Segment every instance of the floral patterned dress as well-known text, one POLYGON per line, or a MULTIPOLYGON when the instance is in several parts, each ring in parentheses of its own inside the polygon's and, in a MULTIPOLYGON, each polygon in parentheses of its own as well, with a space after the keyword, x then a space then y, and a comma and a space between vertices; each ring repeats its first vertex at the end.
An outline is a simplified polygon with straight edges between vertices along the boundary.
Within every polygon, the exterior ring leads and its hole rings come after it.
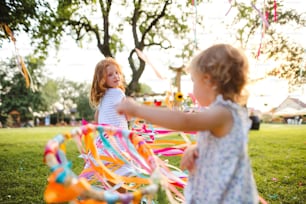
POLYGON ((187 185, 184 191, 186 203, 191 204, 205 204, 203 203, 216 204, 226 203, 233 204, 251 204, 258 203, 258 195, 247 151, 248 133, 250 125, 250 121, 245 109, 237 104, 230 101, 225 101, 221 95, 219 95, 214 103, 209 106, 208 108, 215 106, 223 106, 227 108, 231 111, 234 121, 231 131, 224 137, 220 138, 216 137, 209 131, 204 131, 198 132, 197 138, 197 142, 199 153, 196 163, 196 170, 193 174, 189 176, 187 185))

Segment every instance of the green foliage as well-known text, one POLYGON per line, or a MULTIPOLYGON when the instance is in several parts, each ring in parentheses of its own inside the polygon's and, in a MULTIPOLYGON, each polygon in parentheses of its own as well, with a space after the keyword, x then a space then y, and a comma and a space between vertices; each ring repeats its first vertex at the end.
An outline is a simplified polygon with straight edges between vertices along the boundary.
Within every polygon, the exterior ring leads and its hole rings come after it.
MULTIPOLYGON (((237 2, 234 3, 234 8, 236 9, 237 13, 231 26, 232 28, 237 30, 236 38, 240 43, 243 48, 252 50, 253 56, 257 58, 258 52, 258 47, 253 48, 250 44, 259 33, 260 36, 263 31, 264 35, 261 48, 259 53, 261 58, 264 57, 264 60, 277 61, 281 63, 275 67, 270 67, 271 70, 266 73, 269 75, 276 76, 287 79, 291 85, 305 83, 305 81, 300 79, 305 78, 306 74, 301 70, 305 69, 305 65, 302 64, 305 51, 302 46, 293 41, 287 34, 288 29, 296 29, 305 27, 306 23, 305 16, 291 9, 286 9, 283 4, 283 1, 277 1, 277 21, 274 20, 274 0, 265 1, 264 10, 266 14, 263 14, 266 18, 270 26, 265 31, 262 27, 262 20, 257 12, 249 3, 237 2)), ((253 1, 254 4, 259 5, 263 5, 262 1, 253 1)))
MULTIPOLYGON (((12 0, 8 1, 4 0, 0 2, 0 23, 8 24, 12 31, 18 30, 22 30, 29 31, 32 21, 37 17, 38 13, 38 6, 36 1, 34 0, 21 1, 17 0, 12 0)), ((4 33, 0 33, 0 40, 5 37, 7 37, 4 33)))
MULTIPOLYGON (((276 33, 269 35, 266 41, 269 45, 274 45, 270 46, 264 48, 264 52, 268 55, 268 57, 277 61, 283 62, 278 66, 270 70, 267 74, 273 76, 278 76, 276 77, 287 79, 291 85, 295 85, 304 84, 306 79, 306 74, 305 69, 306 71, 305 49, 287 37, 286 36, 282 36, 276 33)), ((274 31, 268 31, 269 33, 274 31)))
POLYGON ((1 122, 5 125, 5 119, 12 110, 15 110, 19 112, 21 117, 21 122, 24 122, 32 118, 32 111, 38 111, 46 109, 46 104, 44 100, 40 91, 44 78, 42 72, 42 68, 43 64, 41 60, 29 56, 25 58, 25 62, 27 69, 28 69, 32 79, 32 88, 26 88, 25 80, 22 74, 21 75, 20 65, 16 63, 16 59, 10 59, 8 63, 4 62, 0 62, 2 69, 0 69, 0 113, 2 121, 1 122))
POLYGON ((42 96, 44 101, 48 104, 47 107, 51 107, 51 105, 55 103, 55 102, 59 100, 58 89, 59 89, 58 85, 56 81, 52 79, 48 79, 44 85, 43 84, 42 91, 42 96))
MULTIPOLYGON (((20 113, 22 123, 34 118, 35 113, 49 112, 50 113, 57 113, 56 104, 60 104, 64 105, 61 115, 62 117, 66 116, 70 116, 71 113, 75 113, 75 118, 83 118, 89 121, 93 119, 94 113, 90 106, 88 101, 89 85, 65 80, 64 79, 60 80, 47 79, 44 75, 43 68, 43 59, 38 59, 28 55, 25 60, 26 66, 29 70, 32 80, 32 87, 26 89, 25 80, 21 73, 19 66, 16 62, 16 58, 10 59, 7 63, 3 61, 1 62, 0 77, 0 122, 5 125, 10 120, 7 120, 8 115, 13 109, 20 113)), ((39 117, 44 117, 44 115, 40 115, 39 117)))
POLYGON ((77 109, 77 113, 79 118, 84 119, 88 121, 92 121, 94 118, 94 109, 91 108, 89 101, 90 85, 88 84, 83 83, 78 91, 79 91, 79 96, 80 97, 76 98, 77 109))
MULTIPOLYGON (((23 10, 25 14, 34 14, 33 18, 28 19, 33 22, 26 32, 31 36, 32 44, 36 49, 36 54, 41 54, 41 58, 48 56, 48 49, 54 45, 57 49, 64 34, 71 36, 76 42, 80 44, 89 40, 95 40, 97 43, 97 50, 101 52, 104 56, 116 56, 116 53, 126 49, 129 53, 127 57, 132 71, 132 80, 128 83, 127 94, 139 91, 139 80, 145 68, 145 63, 136 54, 134 48, 138 48, 140 50, 149 49, 154 46, 163 49, 168 49, 172 47, 174 40, 184 38, 184 43, 188 45, 192 44, 192 40, 187 37, 191 29, 190 17, 193 15, 193 7, 190 1, 173 1, 169 0, 163 1, 157 0, 135 1, 132 3, 129 1, 123 1, 114 3, 113 1, 88 1, 86 0, 56 1, 49 4, 48 1, 28 0, 34 4, 35 9, 29 10, 26 9, 27 3, 23 3, 19 5, 12 4, 7 8, 8 12, 12 12, 12 21, 8 24, 16 34, 21 30, 14 26, 11 22, 23 23, 15 10, 20 6, 23 10), (128 42, 124 42, 128 39, 133 43, 132 47, 128 42)), ((176 54, 188 58, 192 52, 185 50, 194 48, 186 45, 184 50, 179 50, 176 54)), ((201 22, 200 16, 197 22, 201 22)), ((5 3, 6 7, 9 4, 5 3)), ((199 0, 198 3, 203 2, 199 0)))
POLYGON ((142 83, 144 84, 140 84, 140 93, 143 94, 149 94, 154 92, 152 90, 151 87, 146 84, 142 83))
MULTIPOLYGON (((113 1, 87 1, 82 0, 58 1, 51 4, 45 1, 26 0, 28 1, 5 1, 1 4, 0 21, 6 22, 16 34, 22 29, 30 35, 37 53, 41 53, 44 58, 48 54, 47 49, 54 45, 58 48, 63 36, 67 34, 80 43, 93 40, 97 41, 97 49, 105 56, 114 56, 124 50, 130 51, 127 57, 132 72, 132 76, 127 88, 127 96, 139 90, 139 80, 145 68, 145 62, 138 58, 134 49, 137 48, 142 51, 154 47, 165 49, 173 48, 175 40, 182 39, 182 49, 176 51, 175 56, 188 60, 193 53, 194 43, 190 36, 192 22, 191 18, 194 11, 190 1, 162 1, 158 0, 152 1, 123 1, 114 3, 113 1), (132 44, 125 42, 126 39, 131 39, 132 44)), ((260 56, 265 56, 271 60, 285 59, 283 63, 266 74, 279 76, 288 79, 291 84, 304 83, 305 75, 301 61, 304 52, 300 46, 285 37, 279 28, 291 24, 303 28, 306 24, 305 17, 293 10, 285 9, 282 1, 277 1, 277 23, 273 19, 274 0, 267 0, 265 4, 265 10, 269 13, 267 17, 271 27, 266 31, 260 56)), ((236 8, 236 15, 230 29, 236 30, 235 37, 240 43, 242 47, 253 50, 253 55, 256 56, 258 47, 249 46, 261 28, 262 22, 256 10, 248 3, 233 1, 232 14, 236 8)), ((202 24, 202 16, 198 15, 196 24, 202 24)), ((261 1, 253 0, 253 4, 262 5, 261 1)), ((6 35, 1 33, 0 39, 6 35)), ((198 5, 204 1, 197 1, 198 5)))
MULTIPOLYGON (((81 119, 85 119, 89 121, 93 120, 94 112, 89 103, 89 98, 88 98, 90 91, 90 85, 87 83, 80 83, 72 81, 69 81, 65 79, 58 79, 54 81, 51 83, 57 86, 57 92, 58 100, 55 102, 62 104, 64 109, 63 111, 66 115, 70 115, 73 113, 75 113, 76 118, 81 119)), ((56 111, 58 110, 53 110, 56 111)))
MULTIPOLYGON (((32 42, 35 46, 35 42, 37 47, 41 48, 40 53, 42 53, 41 57, 45 57, 47 54, 47 48, 50 42, 46 39, 44 35, 40 35, 41 30, 37 25, 53 25, 49 22, 52 22, 52 13, 50 13, 50 7, 47 1, 29 0, 22 1, 18 0, 3 0, 0 4, 0 24, 6 24, 14 34, 16 39, 16 36, 23 31, 31 36, 32 42), (39 37, 39 42, 36 41, 39 37)), ((0 43, 5 39, 9 39, 9 34, 4 29, 0 29, 0 43)), ((52 41, 58 44, 55 37, 52 41)), ((53 28, 53 32, 57 31, 53 28)))
POLYGON ((13 127, 14 123, 14 121, 11 115, 8 115, 7 119, 6 120, 6 126, 9 127, 13 127))

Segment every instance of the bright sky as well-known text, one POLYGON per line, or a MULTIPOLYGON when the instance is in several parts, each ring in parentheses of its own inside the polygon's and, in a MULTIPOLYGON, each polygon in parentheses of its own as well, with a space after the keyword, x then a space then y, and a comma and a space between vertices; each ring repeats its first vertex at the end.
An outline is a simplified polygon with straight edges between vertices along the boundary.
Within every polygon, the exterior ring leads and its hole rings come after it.
MULTIPOLYGON (((50 55, 47 60, 45 70, 53 78, 64 78, 75 81, 91 83, 96 63, 103 58, 98 49, 95 41, 87 44, 83 42, 83 48, 79 48, 73 40, 66 36, 61 46, 60 51, 56 54, 54 50, 50 50, 50 55)), ((197 39, 199 46, 203 49, 214 43, 231 43, 234 41, 228 37, 232 31, 227 29, 222 23, 223 20, 227 21, 230 17, 231 12, 227 17, 225 14, 229 8, 228 0, 215 0, 212 5, 206 4, 197 8, 198 13, 204 14, 205 29, 197 28, 197 39), (208 27, 213 32, 209 35, 208 27)), ((163 76, 166 76, 167 80, 162 80, 157 77, 151 67, 147 66, 140 80, 141 83, 145 83, 152 87, 155 92, 163 92, 170 89, 171 80, 174 76, 173 72, 169 70, 168 66, 180 66, 184 63, 182 61, 174 58, 174 51, 169 51, 151 50, 147 51, 143 51, 148 57, 151 62, 163 76)), ((17 47, 21 56, 27 55, 31 50, 31 45, 29 45, 26 36, 16 36, 17 42, 17 47)), ((306 33, 306 29, 294 30, 286 29, 286 34, 292 36, 306 48, 306 43, 305 39, 306 33)), ((116 58, 123 68, 127 81, 129 81, 131 73, 127 60, 127 53, 120 53, 116 58)), ((0 61, 15 54, 13 44, 5 42, 0 49, 0 61)), ((269 64, 263 64, 250 60, 254 78, 259 77, 264 74, 266 68, 269 64)), ((306 1, 298 0, 285 0, 284 6, 297 9, 298 12, 303 12, 306 7, 306 1)), ((182 91, 187 93, 192 91, 192 85, 188 75, 182 78, 182 91)), ((257 42, 254 42, 254 46, 259 45, 259 36, 257 42)), ((276 88, 274 91, 280 89, 276 88)))

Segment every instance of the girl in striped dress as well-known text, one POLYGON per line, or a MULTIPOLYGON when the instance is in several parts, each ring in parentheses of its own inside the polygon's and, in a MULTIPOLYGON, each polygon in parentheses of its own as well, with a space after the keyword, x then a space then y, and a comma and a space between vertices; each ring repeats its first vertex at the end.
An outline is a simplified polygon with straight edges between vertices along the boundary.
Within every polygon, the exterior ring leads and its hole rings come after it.
MULTIPOLYGON (((125 98, 125 94, 124 79, 121 67, 116 61, 116 60, 110 57, 108 57, 103 60, 97 63, 95 70, 91 87, 90 96, 90 104, 96 108, 94 119, 97 124, 115 127, 115 128, 128 129, 128 122, 127 118, 123 115, 118 114, 116 110, 116 106, 125 98)), ((94 172, 83 174, 91 165, 96 163, 90 152, 86 155, 82 155, 85 159, 85 166, 83 171, 80 176, 83 177, 90 179, 94 172)), ((103 143, 101 138, 98 135, 95 139, 95 143, 98 153, 103 156, 107 156, 105 145, 103 143)), ((128 176, 132 174, 131 169, 127 164, 125 164, 115 171, 115 173, 124 176, 128 176)), ((123 147, 117 142, 120 151, 125 151, 123 147)), ((124 189, 119 188, 118 191, 125 192, 124 189)), ((110 163, 106 161, 102 161, 106 165, 110 163)), ((104 134, 104 138, 108 136, 104 134)))
POLYGON ((112 58, 109 57, 100 61, 96 66, 94 75, 91 87, 90 96, 90 103, 96 108, 95 117, 95 122, 99 124, 103 124, 125 129, 128 129, 128 125, 127 118, 123 115, 119 115, 116 110, 116 105, 122 101, 125 97, 124 90, 125 92, 123 73, 120 65, 112 58))

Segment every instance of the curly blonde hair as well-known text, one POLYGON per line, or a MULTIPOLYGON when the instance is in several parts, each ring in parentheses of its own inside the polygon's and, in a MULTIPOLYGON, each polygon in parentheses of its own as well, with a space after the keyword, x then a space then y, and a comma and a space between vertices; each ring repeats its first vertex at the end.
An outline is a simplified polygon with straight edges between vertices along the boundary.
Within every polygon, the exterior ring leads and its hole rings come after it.
POLYGON ((97 107, 99 105, 100 101, 105 94, 108 88, 106 84, 107 72, 107 67, 111 66, 112 65, 116 67, 118 72, 120 75, 121 82, 119 86, 117 87, 120 88, 123 92, 125 91, 124 80, 122 69, 120 65, 118 64, 116 60, 110 57, 108 57, 98 62, 95 68, 95 70, 91 87, 90 95, 89 99, 90 103, 93 107, 97 107))
POLYGON ((203 51, 199 54, 191 61, 190 68, 201 73, 210 75, 212 84, 215 84, 217 91, 222 94, 224 99, 243 104, 245 103, 244 88, 247 83, 248 79, 248 74, 249 68, 248 61, 244 53, 240 50, 230 45, 226 44, 216 44, 203 51))

